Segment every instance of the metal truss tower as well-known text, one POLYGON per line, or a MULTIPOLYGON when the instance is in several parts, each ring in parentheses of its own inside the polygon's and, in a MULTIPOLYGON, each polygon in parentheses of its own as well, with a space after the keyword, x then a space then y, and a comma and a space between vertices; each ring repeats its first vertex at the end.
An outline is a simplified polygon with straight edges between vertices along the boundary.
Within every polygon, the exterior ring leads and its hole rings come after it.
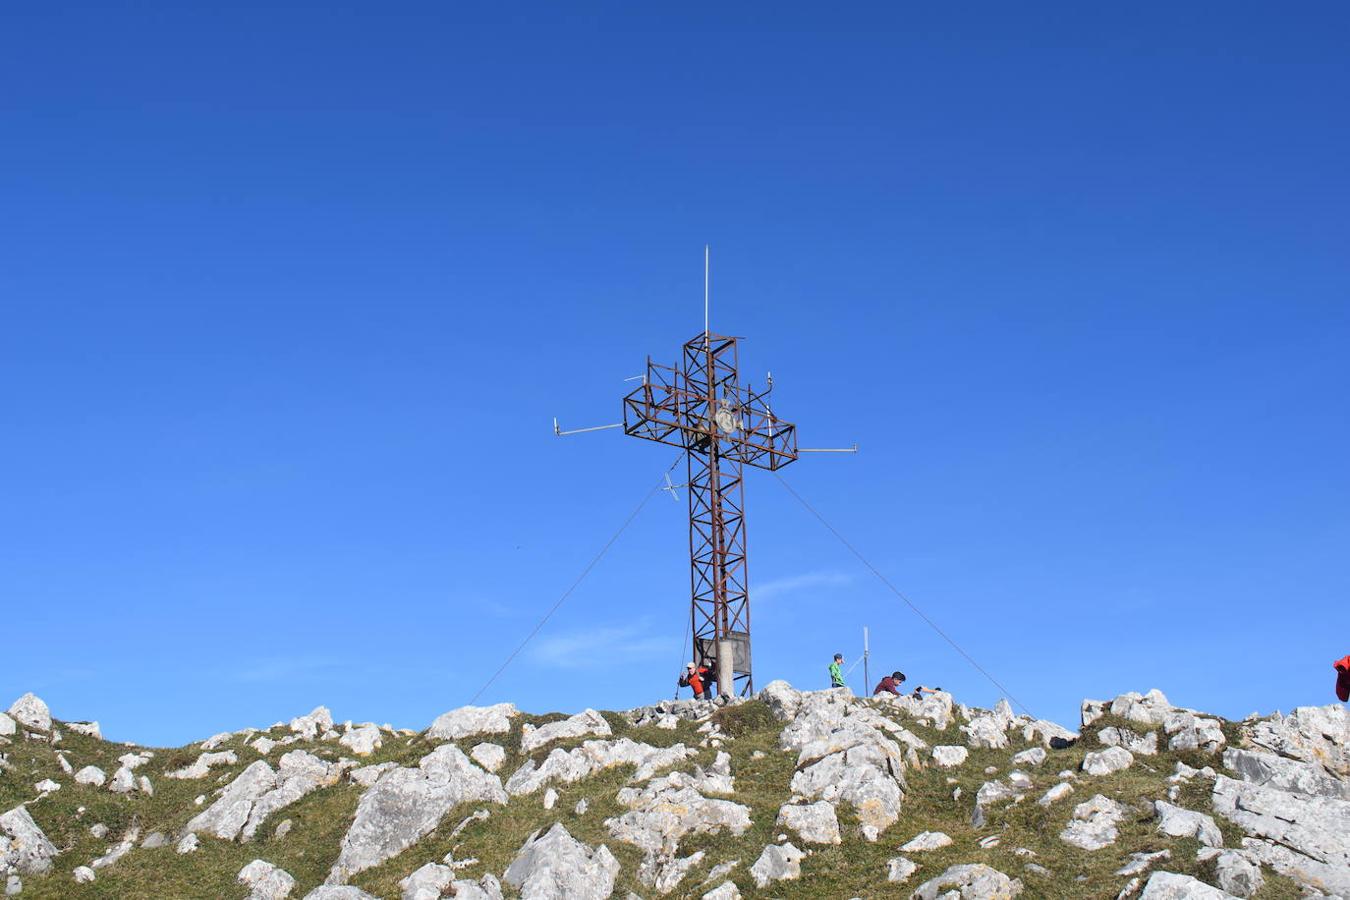
POLYGON ((796 426, 777 417, 770 407, 771 377, 763 393, 740 383, 737 338, 704 332, 683 345, 680 367, 661 366, 648 359, 643 385, 623 398, 624 433, 684 449, 688 474, 691 576, 692 660, 717 672, 721 694, 753 694, 751 631, 743 477, 744 466, 774 471, 798 459, 796 426))

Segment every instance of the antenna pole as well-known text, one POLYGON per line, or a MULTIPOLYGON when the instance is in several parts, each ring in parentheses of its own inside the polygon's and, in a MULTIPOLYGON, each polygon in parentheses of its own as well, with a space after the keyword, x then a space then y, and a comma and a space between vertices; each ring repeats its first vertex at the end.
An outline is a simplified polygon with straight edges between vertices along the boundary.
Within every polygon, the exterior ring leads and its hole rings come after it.
POLYGON ((864 689, 871 684, 869 670, 869 658, 870 654, 868 628, 865 625, 863 629, 864 645, 863 661, 864 665, 864 689))
POLYGON ((710 334, 709 297, 710 297, 709 286, 710 252, 710 245, 705 244, 705 329, 704 334, 706 339, 710 334))

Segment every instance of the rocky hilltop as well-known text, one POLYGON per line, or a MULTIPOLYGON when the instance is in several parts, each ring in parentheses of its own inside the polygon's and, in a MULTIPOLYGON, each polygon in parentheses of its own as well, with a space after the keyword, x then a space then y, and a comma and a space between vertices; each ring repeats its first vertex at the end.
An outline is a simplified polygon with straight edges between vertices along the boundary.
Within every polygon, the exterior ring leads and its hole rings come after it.
POLYGON ((103 741, 97 723, 54 721, 44 701, 25 694, 0 719, 0 876, 7 894, 30 898, 445 898, 811 897, 1008 898, 1281 898, 1350 895, 1350 715, 1343 706, 1312 707, 1234 722, 1171 705, 1161 691, 1084 701, 1079 730, 1015 715, 1005 701, 991 711, 960 706, 951 696, 855 698, 845 690, 804 693, 775 681, 752 700, 721 705, 677 700, 625 712, 527 716, 510 704, 453 709, 419 733, 371 723, 335 723, 326 707, 267 728, 221 733, 185 748, 155 749, 103 741))

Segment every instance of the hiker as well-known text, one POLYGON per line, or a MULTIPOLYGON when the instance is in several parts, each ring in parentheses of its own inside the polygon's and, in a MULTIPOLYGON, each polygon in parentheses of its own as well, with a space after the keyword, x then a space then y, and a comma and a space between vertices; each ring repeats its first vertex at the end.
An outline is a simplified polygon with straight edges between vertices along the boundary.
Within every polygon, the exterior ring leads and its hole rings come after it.
POLYGON ((1337 672, 1336 693, 1341 702, 1350 702, 1350 654, 1333 664, 1337 672))
POLYGON ((915 700, 922 700, 924 694, 934 694, 941 691, 941 687, 930 688, 920 685, 915 688, 911 695, 915 700))
POLYGON ((693 691, 694 699, 711 700, 711 690, 709 684, 713 679, 710 669, 706 666, 699 666, 690 661, 686 666, 678 682, 680 687, 690 687, 693 691))
POLYGON ((831 688, 835 688, 846 687, 842 666, 845 657, 840 653, 836 653, 833 658, 833 662, 829 665, 829 673, 831 681, 831 688))
POLYGON ((874 689, 873 696, 885 693, 890 693, 896 696, 901 696, 900 687, 907 678, 901 671, 895 671, 891 675, 883 677, 874 689))

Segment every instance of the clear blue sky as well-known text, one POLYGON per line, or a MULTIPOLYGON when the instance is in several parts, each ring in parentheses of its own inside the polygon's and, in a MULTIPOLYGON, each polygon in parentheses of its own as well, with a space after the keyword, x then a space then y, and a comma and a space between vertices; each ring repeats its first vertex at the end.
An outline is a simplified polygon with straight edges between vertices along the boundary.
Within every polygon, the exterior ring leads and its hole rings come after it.
MULTIPOLYGON (((99 717, 111 738, 176 743, 329 705, 338 717, 418 726, 466 701, 582 568, 675 455, 613 431, 558 441, 549 427, 616 421, 625 379, 701 330, 702 244, 713 244, 713 327, 743 336, 746 369, 775 373, 777 406, 810 445, 861 444, 857 457, 809 457, 785 471, 790 482, 1037 714, 1074 724, 1079 698, 1161 686, 1174 701, 1231 715, 1333 701, 1331 660, 1349 652, 1350 165, 1350 13, 1343 4, 1010 4, 736 5, 555 5, 259 4, 30 4, 5 10, 0 41, 0 695, 37 690, 62 718, 99 717)), ((988 705, 998 693, 868 575, 768 474, 752 473, 748 494, 757 677, 822 687, 830 653, 856 654, 870 624, 876 663, 988 705)), ((625 707, 670 695, 679 663, 688 592, 685 508, 659 495, 487 697, 538 711, 625 707)))

